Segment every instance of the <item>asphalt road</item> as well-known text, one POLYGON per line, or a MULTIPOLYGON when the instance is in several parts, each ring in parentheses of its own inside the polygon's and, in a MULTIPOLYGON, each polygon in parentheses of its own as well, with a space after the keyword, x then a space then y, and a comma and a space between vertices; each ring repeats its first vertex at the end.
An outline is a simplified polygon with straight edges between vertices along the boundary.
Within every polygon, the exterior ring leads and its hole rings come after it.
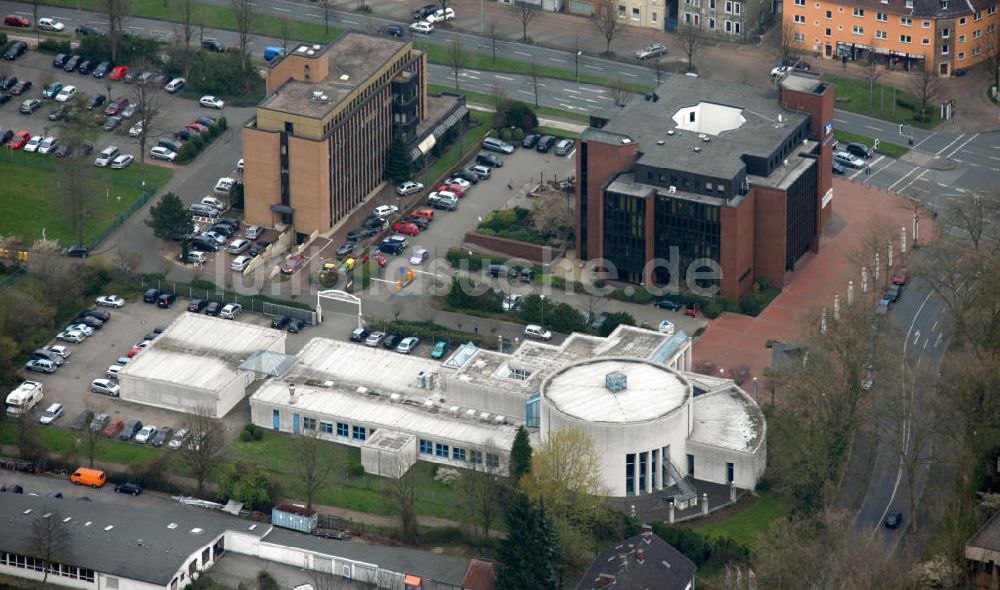
MULTIPOLYGON (((911 517, 909 503, 909 485, 896 438, 886 432, 899 432, 899 427, 885 426, 893 412, 876 416, 876 422, 881 426, 867 490, 853 521, 854 528, 876 543, 873 548, 878 548, 883 558, 892 556, 903 540, 911 517), (892 512, 901 512, 904 520, 898 529, 892 530, 882 526, 886 516, 892 512)), ((894 330, 892 345, 905 361, 910 371, 921 370, 923 374, 936 375, 946 352, 948 344, 946 315, 939 300, 933 297, 928 286, 920 280, 912 280, 891 312, 891 324, 894 330)), ((875 407, 899 401, 888 390, 889 384, 882 386, 877 378, 872 389, 875 407)), ((935 380, 920 382, 914 395, 916 412, 925 396, 937 395, 935 380)), ((929 464, 919 466, 914 484, 918 506, 927 482, 929 464)), ((883 380, 897 380, 901 367, 892 367, 883 380)), ((909 437, 906 448, 912 449, 913 439, 909 437)), ((903 424, 903 432, 907 431, 909 424, 903 424)))

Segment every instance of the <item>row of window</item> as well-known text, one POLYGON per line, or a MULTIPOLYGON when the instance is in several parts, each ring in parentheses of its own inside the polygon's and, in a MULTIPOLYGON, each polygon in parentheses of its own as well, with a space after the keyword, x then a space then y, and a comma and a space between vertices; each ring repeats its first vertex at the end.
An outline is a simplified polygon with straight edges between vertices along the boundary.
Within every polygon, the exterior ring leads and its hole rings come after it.
MULTIPOLYGON (((864 8, 854 7, 852 12, 852 16, 860 18, 864 18, 866 13, 864 8)), ((876 21, 884 23, 888 23, 888 14, 884 12, 876 11, 876 21)), ((913 20, 909 17, 900 17, 899 25, 907 27, 913 27, 913 20)), ((922 20, 921 25, 923 29, 931 29, 931 20, 922 20)), ((974 22, 978 22, 982 20, 983 16, 982 10, 974 14, 974 22)), ((826 20, 833 20, 833 10, 825 10, 825 16, 826 20)), ((795 6, 802 7, 806 7, 806 0, 794 0, 795 6)), ((998 8, 994 5, 988 8, 988 15, 993 16, 998 8)), ((942 38, 947 38, 949 35, 949 28, 944 27, 941 34, 942 38)), ((967 22, 967 17, 961 17, 959 20, 959 26, 964 26, 967 22)), ((837 12, 843 12, 843 8, 839 8, 837 12)), ((820 3, 815 3, 818 9, 820 3)), ((803 16, 801 22, 806 22, 803 16)), ((795 22, 800 22, 797 18, 795 22)))
MULTIPOLYGON (((421 455, 432 456, 444 459, 451 459, 456 461, 463 462, 467 461, 472 464, 483 464, 484 452, 477 450, 469 450, 459 447, 449 447, 449 445, 444 443, 438 443, 425 439, 419 439, 419 451, 421 455)), ((485 465, 491 469, 499 469, 500 463, 498 454, 486 452, 485 455, 485 465)))
POLYGON ((375 433, 376 428, 357 425, 350 425, 346 423, 338 422, 334 425, 332 422, 318 421, 314 418, 304 417, 302 421, 302 426, 305 431, 316 431, 318 427, 320 433, 330 435, 334 435, 334 427, 336 427, 336 436, 344 438, 350 438, 357 441, 365 441, 367 437, 375 433))
MULTIPOLYGON (((49 575, 55 575, 91 583, 95 582, 95 572, 89 569, 54 562, 47 565, 49 575)), ((46 564, 44 560, 8 552, 0 552, 0 565, 32 570, 39 572, 45 572, 46 564)))
MULTIPOLYGON (((730 0, 726 0, 725 2, 724 13, 729 14, 740 15, 742 12, 742 3, 730 0)), ((702 4, 701 0, 685 0, 685 5, 691 6, 696 8, 700 8, 702 4)), ((708 0, 707 4, 709 9, 713 10, 717 9, 717 0, 708 0)))
MULTIPOLYGON (((728 34, 740 34, 741 28, 741 23, 738 21, 724 20, 724 31, 728 34)), ((700 26, 700 14, 684 12, 684 22, 697 27, 700 26)), ((715 31, 718 27, 718 26, 715 18, 709 17, 707 29, 715 31)))

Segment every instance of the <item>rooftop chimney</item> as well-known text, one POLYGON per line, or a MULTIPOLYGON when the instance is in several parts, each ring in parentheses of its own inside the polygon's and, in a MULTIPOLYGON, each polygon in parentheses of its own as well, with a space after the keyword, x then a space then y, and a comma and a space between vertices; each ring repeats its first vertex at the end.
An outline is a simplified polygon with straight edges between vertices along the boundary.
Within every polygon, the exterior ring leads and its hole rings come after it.
POLYGON ((652 534, 652 526, 644 523, 641 527, 641 533, 644 538, 651 538, 652 534))
POLYGON ((637 549, 636 554, 636 561, 640 564, 644 563, 645 559, 644 552, 644 550, 640 548, 641 549, 637 549))
POLYGON ((295 394, 296 385, 292 382, 289 386, 289 404, 295 405, 296 401, 295 394))
POLYGON ((597 589, 602 589, 607 588, 615 583, 615 577, 611 575, 602 573, 595 580, 597 589))

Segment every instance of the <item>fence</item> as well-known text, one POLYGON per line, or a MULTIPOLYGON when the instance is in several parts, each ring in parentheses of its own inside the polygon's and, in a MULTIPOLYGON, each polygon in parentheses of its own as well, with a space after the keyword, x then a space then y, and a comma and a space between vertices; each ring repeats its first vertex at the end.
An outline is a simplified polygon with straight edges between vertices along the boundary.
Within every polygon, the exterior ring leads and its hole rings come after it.
POLYGON ((242 306, 244 311, 254 312, 269 316, 287 316, 301 320, 310 325, 317 325, 316 312, 304 305, 302 307, 284 304, 264 296, 244 295, 236 293, 232 293, 220 288, 210 289, 194 287, 188 284, 156 279, 140 277, 140 285, 143 290, 154 287, 160 291, 172 293, 190 299, 196 299, 217 300, 223 303, 238 303, 242 306))
POLYGON ((141 208, 156 194, 158 187, 154 185, 146 186, 140 198, 133 203, 129 208, 118 216, 113 223, 100 234, 88 248, 92 251, 96 250, 102 242, 115 230, 119 227, 133 214, 141 208))
POLYGON ((17 267, 10 276, 0 282, 0 292, 4 291, 6 288, 10 287, 19 275, 25 272, 25 267, 17 267))

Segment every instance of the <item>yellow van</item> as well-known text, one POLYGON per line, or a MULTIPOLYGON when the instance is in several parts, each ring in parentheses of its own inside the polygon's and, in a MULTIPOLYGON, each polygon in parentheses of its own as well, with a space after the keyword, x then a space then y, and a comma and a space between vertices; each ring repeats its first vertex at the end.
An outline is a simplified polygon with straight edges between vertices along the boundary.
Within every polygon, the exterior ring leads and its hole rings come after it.
POLYGON ((94 488, 102 487, 107 481, 107 474, 101 470, 80 467, 71 476, 71 483, 78 485, 88 485, 94 488))

